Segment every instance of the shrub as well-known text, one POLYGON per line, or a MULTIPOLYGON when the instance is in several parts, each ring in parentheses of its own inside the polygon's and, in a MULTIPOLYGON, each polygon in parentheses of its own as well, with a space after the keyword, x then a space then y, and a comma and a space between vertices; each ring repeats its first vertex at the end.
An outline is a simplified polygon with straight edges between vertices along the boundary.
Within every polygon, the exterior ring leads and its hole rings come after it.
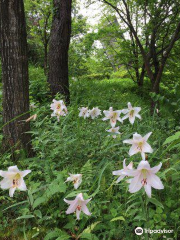
POLYGON ((110 77, 111 76, 107 73, 104 74, 100 73, 94 73, 96 74, 85 75, 82 77, 81 78, 81 79, 86 80, 98 80, 109 79, 110 77))
POLYGON ((125 78, 129 77, 129 75, 127 71, 127 70, 122 67, 117 71, 112 73, 110 77, 113 78, 125 78))
POLYGON ((34 100, 32 101, 39 102, 45 102, 49 96, 49 89, 46 77, 42 68, 38 67, 30 66, 30 72, 29 76, 30 84, 30 98, 34 100))

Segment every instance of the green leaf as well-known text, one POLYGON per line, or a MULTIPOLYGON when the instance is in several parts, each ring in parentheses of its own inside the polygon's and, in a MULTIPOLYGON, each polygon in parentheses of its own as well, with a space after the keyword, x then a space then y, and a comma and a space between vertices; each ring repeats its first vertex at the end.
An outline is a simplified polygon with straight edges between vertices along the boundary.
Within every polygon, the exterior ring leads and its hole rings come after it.
POLYGON ((97 221, 99 222, 96 222, 87 227, 82 233, 91 233, 93 231, 97 224, 98 224, 102 221, 97 221))
POLYGON ((63 240, 70 239, 70 236, 65 233, 62 234, 65 234, 61 236, 56 239, 57 240, 63 240))
POLYGON ((165 145, 174 141, 178 139, 179 139, 180 142, 180 132, 176 132, 173 136, 168 137, 163 144, 164 145, 165 145))
POLYGON ((94 234, 88 233, 83 233, 80 238, 81 239, 94 240, 99 240, 94 234))
POLYGON ((146 221, 146 217, 145 219, 144 215, 139 215, 135 217, 134 220, 145 221, 146 221))
POLYGON ((41 219, 42 218, 42 214, 40 210, 36 210, 35 209, 34 214, 41 219))
POLYGON ((32 237, 33 238, 37 237, 39 234, 39 232, 35 233, 32 237))
POLYGON ((62 231, 63 230, 57 229, 49 233, 45 236, 44 240, 56 239, 57 240, 63 240, 70 239, 70 237, 67 233, 62 231))
POLYGON ((109 161, 108 163, 106 163, 99 174, 98 184, 97 188, 94 192, 94 193, 89 196, 90 198, 95 196, 99 191, 102 177, 103 173, 107 167, 110 163, 109 161))
POLYGON ((36 216, 32 215, 26 215, 16 218, 16 220, 27 219, 34 218, 36 216))
POLYGON ((150 202, 155 205, 164 209, 164 205, 163 207, 162 203, 160 203, 157 199, 151 198, 150 199, 149 197, 148 202, 150 202))
POLYGON ((63 183, 58 183, 55 181, 53 181, 48 187, 48 188, 44 194, 47 198, 49 198, 53 195, 57 193, 64 193, 66 190, 66 185, 63 183))
POLYGON ((59 233, 56 229, 55 231, 53 231, 49 233, 45 236, 44 240, 48 240, 59 237, 59 233))
POLYGON ((4 209, 3 211, 5 211, 9 209, 17 206, 25 203, 29 203, 28 202, 27 200, 20 202, 12 205, 4 209))
POLYGON ((41 204, 45 202, 46 202, 46 198, 44 197, 40 197, 38 198, 34 201, 33 208, 34 209, 41 204))
POLYGON ((142 204, 140 202, 136 202, 132 204, 127 208, 126 213, 132 208, 134 208, 136 206, 142 204))
POLYGON ((119 221, 117 220, 125 221, 124 217, 120 216, 115 218, 114 218, 110 220, 110 222, 119 221))
POLYGON ((33 196, 30 190, 28 191, 28 195, 31 206, 33 206, 33 202, 34 202, 33 196))

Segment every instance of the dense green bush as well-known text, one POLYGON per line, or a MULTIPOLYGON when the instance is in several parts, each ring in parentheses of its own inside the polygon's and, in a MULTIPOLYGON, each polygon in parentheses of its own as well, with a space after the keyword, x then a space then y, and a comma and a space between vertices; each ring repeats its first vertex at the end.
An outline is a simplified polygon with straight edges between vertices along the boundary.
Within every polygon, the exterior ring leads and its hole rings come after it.
POLYGON ((114 72, 111 74, 111 78, 120 78, 118 79, 128 78, 129 76, 129 75, 126 69, 125 70, 123 66, 119 68, 118 71, 114 72))
POLYGON ((95 74, 85 75, 80 78, 80 79, 89 80, 98 80, 109 79, 110 77, 111 76, 107 73, 102 74, 104 73, 97 73, 95 74))

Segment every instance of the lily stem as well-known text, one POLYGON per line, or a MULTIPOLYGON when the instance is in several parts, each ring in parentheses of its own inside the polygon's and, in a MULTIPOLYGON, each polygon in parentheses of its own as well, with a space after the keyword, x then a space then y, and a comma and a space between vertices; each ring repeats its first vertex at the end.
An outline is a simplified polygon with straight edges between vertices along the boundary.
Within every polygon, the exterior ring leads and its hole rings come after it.
MULTIPOLYGON (((147 201, 147 196, 145 196, 143 197, 145 198, 141 197, 142 203, 142 207, 145 218, 145 222, 144 226, 147 230, 148 228, 148 224, 149 218, 148 220, 149 217, 148 216, 147 201)), ((149 237, 148 232, 145 232, 145 240, 149 240, 149 237)))

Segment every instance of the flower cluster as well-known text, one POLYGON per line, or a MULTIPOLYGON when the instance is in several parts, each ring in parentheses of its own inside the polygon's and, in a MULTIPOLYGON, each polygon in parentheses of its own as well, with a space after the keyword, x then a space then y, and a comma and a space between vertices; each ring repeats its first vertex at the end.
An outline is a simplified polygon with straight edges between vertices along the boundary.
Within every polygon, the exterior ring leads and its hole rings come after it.
MULTIPOLYGON (((82 210, 86 215, 91 215, 91 214, 88 209, 86 205, 91 199, 84 200, 82 193, 79 193, 74 200, 68 200, 64 199, 65 202, 70 205, 66 212, 66 214, 70 214, 76 212, 76 216, 79 221, 80 218, 80 214, 82 210)), ((82 174, 70 174, 69 172, 70 177, 67 178, 66 182, 71 181, 73 184, 75 189, 77 189, 80 185, 82 182, 82 174)))
POLYGON ((56 116, 59 122, 60 119, 60 116, 66 116, 68 112, 63 100, 56 101, 58 100, 53 99, 53 102, 50 107, 53 112, 51 115, 52 116, 56 116))
POLYGON ((132 161, 127 167, 124 159, 123 165, 123 169, 117 171, 113 171, 113 175, 118 175, 119 177, 117 181, 118 182, 119 182, 125 177, 133 177, 127 180, 129 184, 129 191, 130 193, 134 193, 138 191, 139 191, 143 186, 145 190, 148 197, 151 197, 151 189, 152 187, 156 189, 163 189, 164 187, 159 177, 155 175, 160 169, 162 165, 161 162, 158 166, 151 168, 149 163, 146 159, 146 157, 145 153, 151 153, 154 151, 151 147, 147 142, 148 139, 152 133, 153 132, 150 132, 143 137, 139 134, 137 133, 133 134, 133 139, 131 139, 125 140, 122 142, 127 143, 132 145, 129 151, 129 155, 131 156, 138 153, 141 153, 142 159, 137 168, 138 169, 133 169, 133 165, 132 161))
POLYGON ((83 108, 79 108, 80 114, 79 112, 79 117, 83 117, 85 119, 91 117, 93 119, 97 118, 100 114, 101 116, 101 110, 97 107, 93 107, 92 109, 88 109, 88 107, 81 107, 83 108))
MULTIPOLYGON (((128 108, 127 109, 117 110, 113 110, 113 107, 110 107, 109 110, 104 110, 103 112, 105 116, 102 120, 104 121, 109 120, 110 122, 111 127, 109 130, 105 130, 111 134, 113 138, 116 138, 118 134, 122 134, 119 131, 120 126, 116 127, 117 122, 123 123, 123 119, 124 120, 128 118, 131 124, 135 124, 134 123, 136 117, 140 119, 141 119, 141 117, 138 113, 142 110, 141 109, 140 107, 132 107, 131 103, 129 101, 128 106, 128 108), (122 118, 120 116, 122 113, 125 114, 122 118)), ((93 119, 97 118, 100 114, 101 116, 101 110, 97 107, 96 107, 91 110, 87 108, 89 107, 81 107, 83 108, 79 108, 79 117, 83 117, 85 119, 89 117, 90 117, 93 119)))
MULTIPOLYGON (((162 165, 161 163, 156 166, 151 168, 149 163, 146 159, 146 153, 151 153, 154 151, 151 147, 147 142, 152 133, 151 131, 143 137, 137 133, 133 134, 133 139, 124 140, 123 143, 130 144, 131 146, 129 153, 130 157, 131 156, 140 152, 142 158, 136 170, 133 167, 133 162, 131 162, 126 167, 126 160, 123 161, 123 169, 112 172, 112 174, 118 176, 117 183, 127 177, 129 178, 125 181, 129 184, 129 192, 134 193, 138 191, 143 187, 148 196, 151 197, 151 188, 159 189, 163 189, 164 187, 160 179, 156 174, 160 169, 162 165)), ((131 124, 134 124, 135 118, 141 119, 139 113, 141 109, 140 107, 132 107, 131 103, 128 103, 128 108, 121 110, 113 110, 112 106, 108 110, 104 110, 103 112, 105 116, 102 120, 104 121, 108 120, 110 121, 111 129, 107 130, 107 132, 112 133, 114 138, 115 138, 117 134, 120 134, 119 130, 119 126, 116 127, 117 122, 123 123, 123 119, 124 120, 128 118, 131 124), (121 113, 125 114, 122 118, 120 117, 121 113)), ((26 185, 23 178, 32 171, 30 170, 20 171, 17 166, 12 166, 8 168, 8 171, 0 171, 0 175, 3 179, 0 183, 1 189, 9 189, 9 193, 10 197, 13 197, 15 190, 18 189, 21 191, 26 191, 27 189, 26 185)), ((64 199, 64 200, 69 206, 65 214, 70 214, 76 212, 77 219, 80 219, 80 214, 82 210, 86 215, 91 215, 86 205, 91 199, 84 200, 82 193, 78 193, 74 200, 70 200, 64 199)), ((63 100, 58 101, 54 99, 50 109, 54 111, 51 116, 56 116, 59 122, 61 116, 65 116, 68 112, 63 100)), ((83 117, 85 119, 89 117, 94 119, 101 115, 101 110, 97 107, 92 108, 91 110, 87 107, 83 107, 78 110, 80 110, 79 117, 83 117)), ((82 174, 73 174, 69 173, 69 177, 67 178, 65 182, 72 182, 75 189, 78 189, 82 182, 82 174)), ((29 121, 32 119, 36 119, 37 115, 33 115, 33 116, 26 120, 29 121)))

